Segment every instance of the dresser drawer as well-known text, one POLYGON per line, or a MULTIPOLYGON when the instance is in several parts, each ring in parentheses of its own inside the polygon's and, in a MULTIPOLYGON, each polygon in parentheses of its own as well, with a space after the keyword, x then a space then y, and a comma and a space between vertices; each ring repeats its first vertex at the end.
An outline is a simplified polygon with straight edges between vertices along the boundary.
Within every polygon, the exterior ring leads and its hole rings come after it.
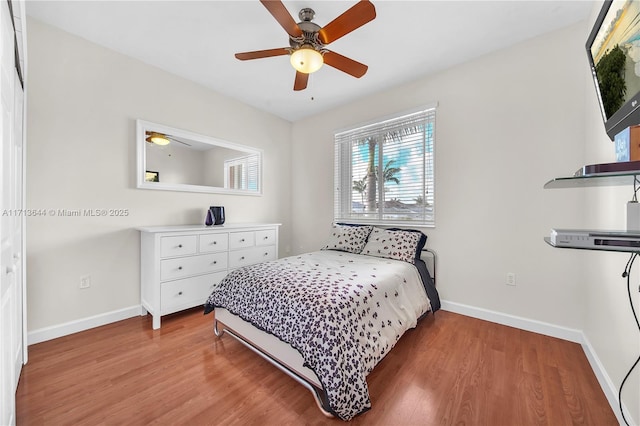
POLYGON ((229 234, 229 245, 230 249, 237 249, 251 247, 255 246, 255 231, 248 231, 246 232, 233 232, 229 234))
POLYGON ((195 235, 188 235, 184 236, 180 236, 162 237, 160 245, 160 256, 164 258, 185 255, 195 254, 197 245, 196 246, 197 236, 195 235))
POLYGON ((276 234, 275 230, 264 230, 260 231, 255 231, 255 245, 258 246, 272 245, 276 244, 276 234))
POLYGON ((215 286, 227 275, 226 271, 222 271, 216 273, 198 276, 190 278, 166 282, 161 284, 161 315, 163 315, 196 306, 203 305, 215 286))
POLYGON ((252 264, 276 259, 277 255, 275 251, 275 246, 267 246, 263 247, 256 247, 248 249, 229 252, 229 268, 236 268, 252 264))
POLYGON ((162 260, 160 263, 160 279, 163 281, 176 279, 194 275, 218 271, 227 268, 227 251, 221 253, 217 253, 180 258, 162 260))
POLYGON ((228 250, 228 233, 222 233, 220 234, 201 234, 199 238, 199 252, 202 253, 222 251, 228 250))

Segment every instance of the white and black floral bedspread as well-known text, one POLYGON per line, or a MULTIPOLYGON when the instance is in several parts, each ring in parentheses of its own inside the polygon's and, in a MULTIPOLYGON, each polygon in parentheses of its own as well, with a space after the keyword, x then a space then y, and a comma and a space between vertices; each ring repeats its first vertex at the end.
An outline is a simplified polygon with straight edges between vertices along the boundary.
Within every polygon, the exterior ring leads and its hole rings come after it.
POLYGON ((216 288, 206 302, 205 309, 223 307, 259 328, 290 344, 301 353, 306 365, 316 373, 326 392, 331 409, 338 417, 347 420, 371 407, 366 376, 391 349, 407 329, 415 327, 418 317, 431 307, 416 267, 406 262, 328 250, 324 250, 249 266, 232 271, 216 288))

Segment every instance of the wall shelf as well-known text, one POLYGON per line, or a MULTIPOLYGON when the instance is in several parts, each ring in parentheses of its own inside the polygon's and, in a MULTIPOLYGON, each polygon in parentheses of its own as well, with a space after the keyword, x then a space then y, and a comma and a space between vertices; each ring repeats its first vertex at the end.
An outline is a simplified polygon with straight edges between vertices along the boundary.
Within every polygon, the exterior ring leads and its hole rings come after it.
MULTIPOLYGON (((637 182, 640 184, 640 170, 631 170, 627 171, 615 172, 603 174, 596 174, 555 178, 545 183, 544 188, 549 189, 571 188, 633 185, 637 182)), ((607 251, 616 252, 634 252, 630 250, 625 250, 612 246, 600 246, 591 248, 583 247, 573 247, 557 246, 551 243, 550 237, 544 237, 544 241, 552 247, 557 248, 607 251)))
POLYGON ((633 185, 635 176, 639 176, 638 180, 640 181, 640 170, 625 172, 603 175, 593 175, 569 177, 562 177, 553 179, 547 182, 544 186, 545 189, 572 188, 589 187, 614 186, 629 185, 633 185))

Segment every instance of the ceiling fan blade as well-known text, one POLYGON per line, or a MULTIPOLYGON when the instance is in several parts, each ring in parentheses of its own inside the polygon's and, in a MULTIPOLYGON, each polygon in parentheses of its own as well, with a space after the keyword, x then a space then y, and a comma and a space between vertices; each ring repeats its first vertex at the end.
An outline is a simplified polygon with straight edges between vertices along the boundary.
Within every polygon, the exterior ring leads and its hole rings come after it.
POLYGON ((290 36, 297 37, 302 36, 302 31, 292 17, 284 5, 280 0, 260 0, 260 1, 282 27, 290 36))
POLYGON ((240 60, 247 60, 263 58, 275 56, 287 55, 291 54, 289 50, 285 48, 275 48, 277 49, 272 49, 256 51, 237 53, 235 55, 236 58, 240 60))
POLYGON ((294 85, 294 91, 297 91, 304 90, 307 86, 309 75, 309 74, 302 73, 298 71, 296 71, 296 75, 294 85))
POLYGON ((374 5, 369 0, 362 0, 319 30, 319 37, 323 44, 328 44, 338 39, 371 21, 376 17, 376 13, 374 5))
POLYGON ((349 58, 332 51, 327 51, 324 55, 324 63, 339 70, 358 78, 362 77, 368 70, 368 66, 349 58))

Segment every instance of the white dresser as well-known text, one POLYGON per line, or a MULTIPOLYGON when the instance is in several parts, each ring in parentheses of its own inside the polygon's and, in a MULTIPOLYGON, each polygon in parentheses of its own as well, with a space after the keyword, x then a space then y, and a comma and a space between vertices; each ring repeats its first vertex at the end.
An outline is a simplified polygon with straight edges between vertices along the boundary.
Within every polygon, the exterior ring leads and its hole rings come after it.
POLYGON ((222 280, 232 269, 264 261, 278 259, 278 224, 226 224, 224 225, 207 227, 203 225, 142 227, 137 228, 141 233, 141 302, 143 314, 150 313, 153 317, 153 329, 160 328, 161 316, 204 304, 214 286, 222 280))

